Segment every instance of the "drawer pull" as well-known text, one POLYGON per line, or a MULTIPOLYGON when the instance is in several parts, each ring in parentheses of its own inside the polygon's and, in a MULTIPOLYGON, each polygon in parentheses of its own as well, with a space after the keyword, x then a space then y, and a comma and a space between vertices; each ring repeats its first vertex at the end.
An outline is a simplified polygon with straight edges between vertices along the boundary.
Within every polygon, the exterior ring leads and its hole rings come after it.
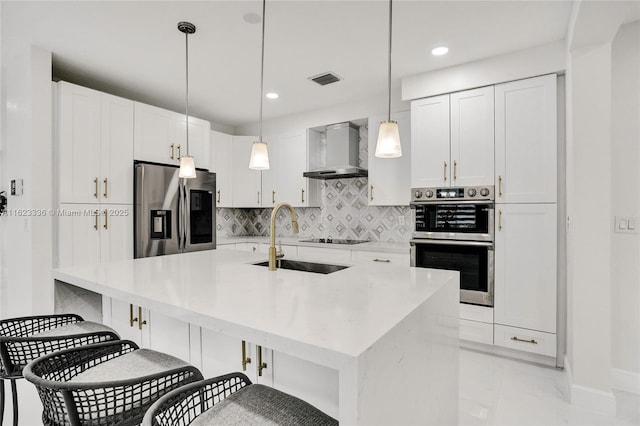
POLYGON ((138 317, 134 317, 134 308, 132 304, 130 304, 130 327, 133 327, 134 323, 138 321, 138 317))
POLYGON ((98 179, 97 176, 94 180, 95 189, 93 194, 95 198, 98 198, 98 179))
POLYGON ((445 183, 447 180, 447 163, 448 162, 444 161, 444 173, 443 178, 445 183))
POLYGON ((172 144, 170 146, 171 151, 170 158, 172 160, 174 160, 175 155, 174 154, 174 150, 175 146, 176 145, 172 144))
POLYGON ((104 184, 104 190, 103 197, 106 198, 108 197, 108 178, 104 178, 103 182, 104 184))
POLYGON ((514 341, 533 344, 538 344, 538 342, 536 340, 532 339, 528 340, 524 339, 521 339, 517 337, 514 336, 510 338, 512 339, 510 340, 514 341))
POLYGON ((305 201, 304 196, 305 190, 303 189, 301 189, 301 202, 304 203, 305 201))
POLYGON ((375 262, 378 262, 389 263, 392 261, 389 259, 379 259, 377 258, 372 260, 375 262))
POLYGON ((221 192, 219 189, 217 192, 217 202, 220 203, 221 197, 221 192))
POLYGON ((142 319, 142 307, 138 307, 138 319, 139 317, 138 326, 139 330, 142 330, 143 326, 147 324, 147 321, 142 319))
POLYGON ((258 376, 262 377, 262 371, 267 368, 267 363, 262 361, 262 346, 257 346, 258 366, 257 364, 258 376))
POLYGON ((251 363, 251 358, 247 357, 246 348, 246 341, 242 340, 242 363, 241 361, 242 367, 242 371, 246 371, 247 365, 251 363))

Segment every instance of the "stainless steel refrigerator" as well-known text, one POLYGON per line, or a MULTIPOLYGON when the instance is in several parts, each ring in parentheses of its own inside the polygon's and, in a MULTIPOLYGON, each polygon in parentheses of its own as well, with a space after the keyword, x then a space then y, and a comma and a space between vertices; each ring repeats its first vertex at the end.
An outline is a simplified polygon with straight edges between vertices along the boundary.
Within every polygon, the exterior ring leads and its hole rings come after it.
POLYGON ((196 179, 182 179, 178 177, 179 170, 178 166, 171 166, 140 162, 134 162, 134 218, 134 257, 139 258, 212 249, 216 249, 216 235, 215 174, 198 170, 196 179))

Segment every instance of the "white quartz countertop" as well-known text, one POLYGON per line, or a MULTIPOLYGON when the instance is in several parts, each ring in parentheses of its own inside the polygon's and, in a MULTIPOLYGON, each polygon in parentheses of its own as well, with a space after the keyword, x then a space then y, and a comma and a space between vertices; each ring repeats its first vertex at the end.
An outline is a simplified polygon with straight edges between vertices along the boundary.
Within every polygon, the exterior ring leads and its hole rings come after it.
MULTIPOLYGON (((336 244, 308 242, 303 241, 310 238, 276 237, 276 241, 286 245, 306 246, 313 247, 319 247, 333 249, 342 249, 379 252, 408 254, 410 249, 409 242, 393 242, 371 241, 363 243, 353 244, 336 244)), ((241 236, 237 237, 221 237, 217 238, 217 245, 240 243, 262 243, 269 244, 269 237, 253 236, 241 236)))
POLYGON ((443 285, 458 285, 458 272, 382 264, 355 266, 327 275, 279 269, 273 272, 251 263, 266 260, 266 255, 235 251, 211 250, 199 252, 56 269, 53 273, 55 279, 111 297, 149 308, 202 327, 217 331, 336 368, 347 360, 360 355, 397 324, 428 299, 443 285))

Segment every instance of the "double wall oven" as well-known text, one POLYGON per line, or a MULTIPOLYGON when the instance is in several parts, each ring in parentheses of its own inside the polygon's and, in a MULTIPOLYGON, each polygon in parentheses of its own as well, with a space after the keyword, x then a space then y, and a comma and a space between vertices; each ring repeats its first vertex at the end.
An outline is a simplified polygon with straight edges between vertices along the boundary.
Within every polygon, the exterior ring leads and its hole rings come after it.
POLYGON ((474 187, 418 188, 412 189, 411 208, 415 210, 415 227, 411 242, 411 266, 439 269, 455 270, 460 272, 460 302, 488 306, 493 306, 494 290, 494 188, 490 186, 474 187))

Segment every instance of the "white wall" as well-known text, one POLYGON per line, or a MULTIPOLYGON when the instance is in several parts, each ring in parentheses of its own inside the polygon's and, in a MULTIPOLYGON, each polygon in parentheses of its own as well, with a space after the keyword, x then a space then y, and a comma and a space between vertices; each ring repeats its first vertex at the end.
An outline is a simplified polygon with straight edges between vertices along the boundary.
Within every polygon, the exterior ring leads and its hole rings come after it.
MULTIPOLYGON (((622 27, 613 42, 612 49, 612 148, 611 212, 612 216, 640 216, 640 20, 622 27)), ((640 234, 624 234, 611 232, 612 259, 611 263, 612 325, 612 360, 613 368, 634 374, 640 382, 640 234)), ((612 222, 609 230, 613 230, 612 222)), ((639 384, 636 392, 640 392, 639 384)))

